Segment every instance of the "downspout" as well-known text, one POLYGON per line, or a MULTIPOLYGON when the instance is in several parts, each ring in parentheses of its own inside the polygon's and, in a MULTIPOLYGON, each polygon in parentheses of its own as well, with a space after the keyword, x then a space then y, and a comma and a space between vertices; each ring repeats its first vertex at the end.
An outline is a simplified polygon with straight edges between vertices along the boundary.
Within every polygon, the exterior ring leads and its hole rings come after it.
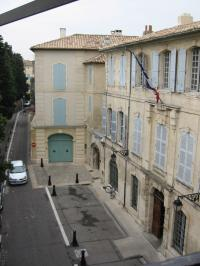
MULTIPOLYGON (((125 149, 128 151, 129 144, 129 133, 130 117, 130 110, 131 94, 131 87, 132 79, 131 81, 132 71, 132 54, 131 50, 127 49, 130 53, 130 70, 129 87, 128 104, 128 109, 127 126, 126 143, 125 149)), ((127 156, 125 156, 125 170, 124 187, 124 200, 123 207, 126 207, 126 195, 127 179, 127 175, 128 161, 129 151, 127 154, 127 156)))

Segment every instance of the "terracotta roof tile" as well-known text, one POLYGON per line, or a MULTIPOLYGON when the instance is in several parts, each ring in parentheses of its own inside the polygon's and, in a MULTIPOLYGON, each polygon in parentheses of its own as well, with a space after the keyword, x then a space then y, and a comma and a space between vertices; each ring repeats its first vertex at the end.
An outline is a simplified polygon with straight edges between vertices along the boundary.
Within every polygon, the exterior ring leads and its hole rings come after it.
MULTIPOLYGON (((137 44, 137 43, 155 40, 160 38, 164 38, 172 36, 177 36, 177 35, 189 33, 195 31, 199 31, 200 33, 200 21, 199 21, 188 24, 180 25, 170 28, 165 29, 155 32, 150 33, 145 35, 136 37, 133 41, 127 42, 127 44, 137 44)), ((118 45, 114 44, 113 46, 112 44, 102 48, 102 50, 107 49, 109 49, 113 47, 121 46, 120 44, 118 45)))
POLYGON ((97 50, 104 47, 104 46, 109 44, 116 45, 129 42, 134 40, 137 37, 133 36, 113 35, 100 35, 80 34, 75 34, 70 36, 69 36, 40 44, 31 47, 31 50, 44 49, 82 49, 97 50))
POLYGON ((94 57, 87 59, 89 60, 84 61, 85 64, 92 63, 101 63, 101 64, 105 63, 105 54, 101 53, 101 54, 94 57))

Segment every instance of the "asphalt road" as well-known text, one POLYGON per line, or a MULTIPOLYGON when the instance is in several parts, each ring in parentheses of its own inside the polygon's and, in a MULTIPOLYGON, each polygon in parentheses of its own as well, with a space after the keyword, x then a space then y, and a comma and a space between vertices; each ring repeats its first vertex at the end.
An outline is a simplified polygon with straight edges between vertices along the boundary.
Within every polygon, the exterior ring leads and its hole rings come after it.
MULTIPOLYGON (((0 255, 1 261, 1 266, 53 266, 61 266, 72 265, 68 259, 65 246, 50 205, 46 193, 44 189, 32 189, 30 180, 26 185, 18 186, 7 186, 4 204, 4 209, 2 212, 2 224, 1 228, 2 238, 2 246, 0 255)), ((9 159, 11 160, 22 159, 26 164, 29 160, 29 151, 28 147, 29 141, 28 133, 29 129, 28 120, 28 114, 21 113, 17 124, 14 136, 13 143, 11 147, 9 159)))

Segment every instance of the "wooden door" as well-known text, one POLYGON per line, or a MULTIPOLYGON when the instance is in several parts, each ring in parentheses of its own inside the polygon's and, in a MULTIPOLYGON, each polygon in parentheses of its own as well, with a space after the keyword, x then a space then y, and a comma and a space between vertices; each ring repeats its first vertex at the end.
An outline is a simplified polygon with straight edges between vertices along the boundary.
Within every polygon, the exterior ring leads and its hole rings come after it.
POLYGON ((165 209, 164 206, 164 198, 163 193, 158 191, 159 190, 155 190, 154 195, 154 200, 153 215, 152 228, 152 232, 157 238, 161 238, 163 234, 164 216, 165 209))

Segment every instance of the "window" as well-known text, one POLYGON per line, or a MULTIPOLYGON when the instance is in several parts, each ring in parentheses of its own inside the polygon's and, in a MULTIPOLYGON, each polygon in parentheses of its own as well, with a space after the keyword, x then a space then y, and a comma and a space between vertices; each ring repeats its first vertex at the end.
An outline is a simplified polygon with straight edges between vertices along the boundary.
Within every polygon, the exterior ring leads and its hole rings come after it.
POLYGON ((193 156, 194 143, 194 139, 192 135, 189 133, 182 133, 181 136, 180 145, 179 158, 179 162, 177 175, 177 179, 188 185, 191 185, 192 166, 193 156))
POLYGON ((102 129, 104 134, 106 134, 106 117, 107 111, 106 110, 106 106, 103 105, 102 110, 102 129))
POLYGON ((177 211, 175 214, 174 226, 173 239, 173 247, 181 254, 183 254, 184 242, 185 233, 186 217, 182 211, 177 211))
POLYGON ((125 131, 125 118, 124 113, 120 111, 119 113, 118 111, 118 140, 120 143, 124 143, 125 131))
POLYGON ((134 120, 133 140, 133 149, 132 151, 136 154, 140 155, 141 153, 141 141, 142 133, 141 122, 141 118, 140 116, 138 117, 134 120))
POLYGON ((110 107, 107 111, 107 135, 110 136, 111 136, 112 130, 112 110, 110 107))
POLYGON ((116 155, 112 154, 114 155, 111 155, 110 166, 110 184, 117 192, 118 190, 118 170, 116 162, 116 155))
POLYGON ((169 88, 169 79, 170 63, 170 51, 169 53, 168 51, 164 53, 164 66, 163 70, 164 84, 164 88, 169 88))
MULTIPOLYGON (((141 68, 137 62, 137 84, 135 85, 139 86, 143 86, 145 85, 145 81, 143 72, 141 68)), ((145 62, 146 64, 145 56, 142 52, 138 57, 139 62, 140 62, 144 69, 145 69, 145 62)))
POLYGON ((164 125, 158 124, 156 130, 156 143, 155 158, 155 162, 156 166, 162 169, 164 169, 165 161, 166 146, 167 134, 167 129, 164 125))
POLYGON ((88 83, 91 84, 93 83, 93 66, 92 65, 88 65, 88 83))
POLYGON ((120 86, 124 87, 126 83, 126 57, 125 55, 121 55, 120 60, 120 86))
POLYGON ((66 65, 59 63, 58 64, 54 64, 53 67, 53 85, 55 90, 65 90, 66 86, 66 65))
POLYGON ((192 50, 192 67, 191 84, 191 90, 194 91, 200 91, 200 48, 196 48, 192 50))
POLYGON ((88 112, 92 112, 92 96, 88 96, 88 112))
POLYGON ((138 180, 136 176, 132 176, 132 195, 131 206, 136 210, 137 210, 138 196, 138 180))
POLYGON ((56 98, 58 99, 54 99, 53 105, 54 121, 54 125, 66 125, 66 100, 61 98, 56 98))
POLYGON ((110 86, 114 86, 114 56, 112 55, 108 57, 108 85, 110 86))

